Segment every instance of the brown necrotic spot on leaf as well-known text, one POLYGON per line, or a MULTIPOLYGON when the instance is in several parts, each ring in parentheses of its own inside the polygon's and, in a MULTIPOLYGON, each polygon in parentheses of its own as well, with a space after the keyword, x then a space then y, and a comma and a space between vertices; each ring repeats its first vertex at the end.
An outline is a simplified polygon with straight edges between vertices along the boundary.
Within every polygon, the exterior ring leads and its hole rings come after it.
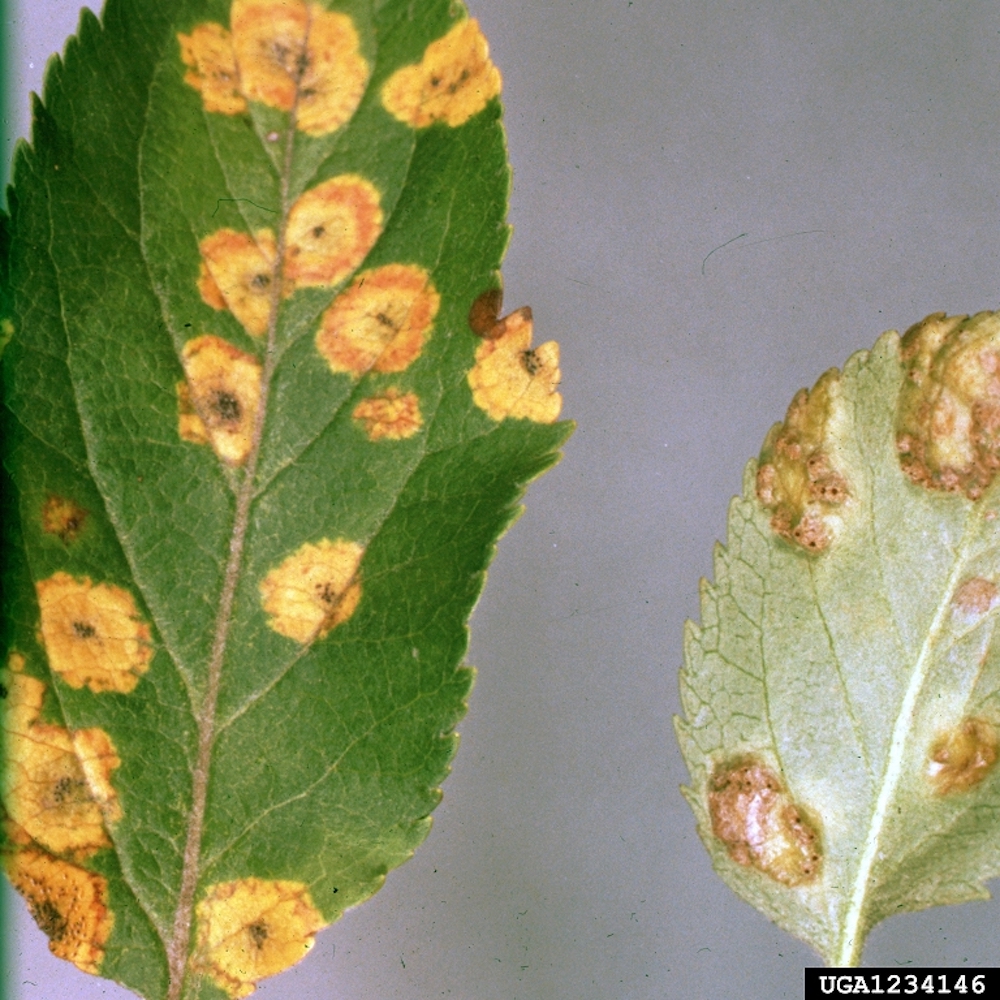
POLYGON ((332 178, 307 191, 297 199, 290 209, 286 233, 287 251, 284 273, 287 293, 301 287, 338 285, 359 266, 381 233, 383 217, 378 190, 369 181, 358 175, 348 174, 332 178))
POLYGON ((956 611, 966 617, 977 617, 986 613, 997 605, 998 593, 997 585, 991 581, 981 577, 974 577, 967 580, 958 588, 953 599, 953 605, 956 611))
POLYGON ((70 499, 55 495, 50 495, 43 504, 41 516, 42 527, 45 532, 57 536, 66 546, 76 541, 82 531, 87 518, 88 512, 70 499))
POLYGON ((200 93, 206 111, 234 115, 246 111, 247 103, 239 91, 239 75, 234 54, 232 36, 222 25, 215 23, 205 23, 195 26, 190 35, 178 34, 182 62, 189 68, 184 77, 184 81, 200 93))
POLYGON ((465 19, 457 23, 442 37, 429 45, 419 63, 399 69, 391 76, 382 89, 382 102, 386 109, 399 120, 414 128, 422 128, 439 121, 453 127, 461 125, 486 107, 489 102, 501 92, 501 75, 489 58, 488 45, 475 19, 465 19))
POLYGON ((531 342, 533 329, 531 309, 522 307, 497 324, 494 335, 479 346, 475 356, 475 364, 467 376, 475 404, 496 421, 508 417, 529 419, 541 423, 550 423, 558 419, 563 399, 557 390, 561 378, 558 343, 551 341, 532 349, 531 342))
POLYGON ((36 922, 49 939, 51 952, 58 957, 69 961, 85 972, 97 974, 113 924, 113 916, 107 905, 107 882, 102 876, 38 850, 24 848, 4 857, 4 867, 13 886, 25 899, 36 922))
POLYGON ((1000 315, 992 313, 953 317, 937 312, 908 330, 901 342, 901 355, 906 372, 899 398, 896 423, 897 443, 902 470, 915 482, 927 488, 960 493, 975 501, 991 483, 1000 465, 1000 315))
POLYGON ((316 932, 327 924, 314 905, 304 884, 292 881, 247 878, 213 885, 197 907, 197 942, 192 964, 196 971, 208 974, 231 998, 251 995, 258 980, 282 971, 302 959, 312 946, 316 932))
POLYGON ((975 718, 967 718, 958 726, 937 738, 931 748, 926 772, 936 793, 941 795, 968 790, 981 782, 991 770, 997 759, 998 736, 995 726, 986 720, 975 718))
POLYGON ((486 290, 477 297, 471 306, 468 317, 468 322, 471 330, 478 336, 489 339, 499 336, 503 331, 503 325, 499 323, 499 317, 502 307, 503 293, 500 288, 486 290))
POLYGON ((36 584, 41 616, 41 636, 51 668, 71 687, 78 688, 85 686, 96 692, 107 691, 126 693, 134 690, 140 675, 147 670, 153 655, 149 626, 140 619, 132 597, 127 591, 109 584, 93 584, 89 578, 78 580, 63 572, 57 572, 51 577, 36 584))
POLYGON ((819 837, 812 824, 808 822, 775 773, 757 760, 744 760, 731 765, 717 767, 710 781, 708 800, 713 832, 725 845, 731 858, 740 865, 751 866, 786 885, 793 886, 809 882, 817 876, 821 865, 819 837))
POLYGON ((417 433, 422 425, 418 396, 413 393, 402 393, 394 387, 390 387, 382 393, 363 400, 354 409, 352 416, 363 425, 365 432, 371 441, 376 441, 384 439, 399 440, 411 437, 417 433))
POLYGON ((334 371, 359 376, 370 370, 381 372, 398 372, 404 370, 418 357, 428 336, 441 301, 426 271, 415 265, 391 264, 358 275, 349 288, 338 297, 324 314, 316 338, 317 348, 334 371))
POLYGON ((270 616, 268 623, 275 631, 301 644, 323 636, 351 617, 360 599, 359 567, 364 551, 362 545, 341 539, 334 541, 324 539, 316 544, 307 543, 266 575, 259 588, 264 609, 270 616))
POLYGON ((834 428, 839 404, 839 372, 831 371, 822 376, 812 391, 800 390, 791 403, 784 423, 773 427, 766 438, 760 457, 756 484, 758 498, 763 506, 772 512, 771 527, 779 536, 809 552, 819 552, 827 548, 838 532, 843 520, 843 508, 850 499, 849 483, 837 466, 836 456, 838 449, 834 428))
POLYGON ((208 439, 220 459, 232 466, 239 466, 245 461, 252 447, 255 421, 260 399, 262 369, 258 360, 218 337, 202 336, 187 343, 181 356, 187 378, 186 391, 178 391, 178 432, 183 439, 198 443, 208 439))
POLYGON ((346 14, 326 10, 318 4, 307 5, 299 0, 235 0, 232 7, 231 23, 243 94, 252 100, 286 111, 296 108, 296 127, 313 137, 334 132, 350 119, 359 104, 368 78, 369 68, 359 49, 359 38, 353 22, 346 14))
POLYGON ((202 299, 209 305, 218 310, 228 309, 251 335, 260 336, 266 332, 270 317, 272 298, 272 285, 276 254, 274 235, 270 230, 262 229, 253 236, 224 228, 213 233, 201 240, 199 248, 202 257, 198 285, 202 299))

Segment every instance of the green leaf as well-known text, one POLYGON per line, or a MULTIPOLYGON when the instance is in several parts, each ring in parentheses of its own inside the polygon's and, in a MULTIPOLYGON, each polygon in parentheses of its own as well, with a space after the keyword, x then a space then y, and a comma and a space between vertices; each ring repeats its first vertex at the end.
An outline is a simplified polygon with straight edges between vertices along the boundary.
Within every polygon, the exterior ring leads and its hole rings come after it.
POLYGON ((817 950, 830 965, 857 965, 870 928, 890 914, 987 897, 983 882, 1000 874, 1000 779, 996 766, 1000 712, 1000 651, 994 637, 1000 599, 1000 488, 995 477, 1000 463, 1000 314, 984 313, 970 318, 933 315, 900 338, 893 331, 795 398, 784 421, 769 432, 759 461, 747 465, 743 496, 731 502, 728 544, 716 552, 714 584, 702 584, 702 625, 688 624, 678 735, 693 783, 686 793, 717 872, 742 897, 817 950))
POLYGON ((478 27, 454 0, 339 0, 326 6, 293 0, 110 0, 101 21, 84 11, 78 35, 50 68, 30 147, 19 147, 3 240, 3 416, 4 866, 59 955, 150 998, 241 996, 306 953, 317 930, 372 894, 426 836, 472 683, 466 625, 498 538, 516 517, 523 487, 555 462, 571 425, 558 423, 558 346, 532 347, 530 310, 497 318, 509 178, 495 71, 478 27))

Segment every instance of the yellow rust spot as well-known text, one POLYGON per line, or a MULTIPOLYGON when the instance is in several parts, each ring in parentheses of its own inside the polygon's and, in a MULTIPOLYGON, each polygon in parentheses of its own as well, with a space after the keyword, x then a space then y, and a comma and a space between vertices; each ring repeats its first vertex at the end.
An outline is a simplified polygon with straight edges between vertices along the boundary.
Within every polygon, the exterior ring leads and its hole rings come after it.
POLYGON ((206 111, 232 115, 238 114, 246 110, 246 101, 239 91, 239 74, 234 53, 232 36, 223 26, 215 23, 205 23, 195 26, 190 35, 178 34, 182 61, 188 68, 183 80, 200 93, 206 111))
POLYGON ((108 584, 93 584, 88 577, 78 580, 62 571, 36 584, 41 617, 41 636, 51 668, 72 688, 86 686, 96 692, 108 691, 127 693, 134 689, 140 676, 148 669, 153 653, 149 626, 140 619, 132 596, 121 588, 108 584))
POLYGON ((757 760, 744 760, 733 765, 716 768, 710 781, 708 799, 713 832, 725 845, 731 858, 738 864, 755 868, 785 885, 793 886, 812 881, 821 869, 819 835, 806 819, 775 773, 757 760))
POLYGON ((418 396, 413 393, 402 393, 394 387, 390 387, 382 393, 363 400, 354 409, 352 416, 363 425, 365 432, 371 441, 376 441, 384 439, 399 440, 411 437, 417 433, 422 425, 418 396))
POLYGON ((995 764, 997 757, 998 738, 996 727, 988 721, 977 718, 967 718, 960 725, 948 732, 939 736, 931 747, 926 772, 936 793, 941 795, 968 790, 982 782, 995 764))
POLYGON ((252 877, 213 885, 196 908, 197 932, 196 948, 192 960, 194 970, 208 975, 232 998, 251 995, 258 980, 278 973, 301 960, 313 945, 316 932, 326 926, 326 922, 312 901, 306 886, 298 881, 268 880, 252 877))
POLYGON ((760 457, 756 483, 757 495, 763 506, 772 512, 771 527, 779 536, 809 552, 820 552, 828 547, 839 531, 843 521, 842 509, 850 500, 850 489, 846 476, 839 470, 834 428, 840 403, 840 373, 832 370, 823 375, 812 390, 800 390, 791 403, 784 423, 773 427, 765 440, 760 457))
POLYGON ((50 495, 43 504, 41 518, 43 531, 58 537, 64 544, 68 545, 76 541, 83 529, 88 512, 70 499, 55 495, 50 495))
POLYGON ((360 102, 369 74, 368 64, 360 53, 358 34, 351 18, 344 13, 328 11, 318 4, 307 5, 299 0, 234 0, 231 13, 231 23, 243 94, 248 98, 285 111, 295 110, 297 128, 309 135, 319 137, 335 131, 350 119, 360 102))
POLYGON ((397 119, 414 128, 423 128, 439 121, 453 127, 461 125, 484 108, 501 91, 501 79, 499 71, 489 58, 488 44, 475 18, 458 21, 444 36, 429 44, 419 63, 401 68, 392 75, 382 89, 382 104, 397 119))
POLYGON ((277 251, 273 233, 267 229, 260 230, 253 236, 225 228, 211 234, 200 241, 199 248, 202 258, 197 286, 204 302, 218 310, 228 309, 251 335, 260 337, 267 331, 273 299, 272 290, 277 251))
POLYGON ((287 295, 297 288, 335 286, 349 276, 361 263, 381 234, 383 217, 378 190, 369 181, 358 175, 346 174, 331 178, 304 192, 292 205, 289 214, 286 233, 287 248, 284 273, 287 295))
POLYGON ((185 388, 178 387, 178 430, 182 439, 198 443, 208 440, 221 460, 232 466, 239 466, 245 461, 252 447, 256 416, 260 401, 262 369, 256 358, 238 349, 223 339, 213 336, 202 336, 186 343, 182 353, 182 360, 187 380, 185 388))
POLYGON ((270 616, 268 623, 275 631, 301 644, 325 635, 351 617, 360 599, 359 567, 364 551, 362 545, 341 539, 334 541, 324 539, 316 544, 306 543, 266 575, 259 588, 264 609, 270 616))
POLYGON ((97 974, 104 955, 104 948, 113 927, 113 915, 107 906, 107 882, 102 876, 38 850, 24 848, 6 856, 3 861, 5 870, 13 886, 25 899, 33 917, 40 928, 49 938, 49 947, 54 955, 71 962, 84 972, 97 974))
POLYGON ((467 376, 475 404, 496 421, 507 417, 528 419, 542 423, 550 423, 558 419, 563 399, 557 390, 561 378, 558 345, 554 340, 531 349, 533 329, 531 309, 526 307, 516 311, 495 325, 491 335, 477 348, 474 366, 467 376))
POLYGON ((370 370, 381 372, 398 372, 404 370, 419 356, 439 307, 440 299, 426 271, 415 265, 391 264, 359 274, 349 288, 339 296, 324 314, 316 338, 317 348, 334 371, 359 376, 370 370))
POLYGON ((900 346, 905 375, 899 398, 896 423, 897 443, 902 470, 916 483, 927 488, 959 493, 975 501, 992 482, 1000 463, 1000 314, 986 312, 971 316, 948 317, 943 313, 932 314, 906 332, 900 346))
POLYGON ((998 605, 998 586, 991 581, 981 577, 975 577, 967 580, 958 588, 953 599, 953 604, 956 611, 965 616, 976 617, 983 615, 998 605))

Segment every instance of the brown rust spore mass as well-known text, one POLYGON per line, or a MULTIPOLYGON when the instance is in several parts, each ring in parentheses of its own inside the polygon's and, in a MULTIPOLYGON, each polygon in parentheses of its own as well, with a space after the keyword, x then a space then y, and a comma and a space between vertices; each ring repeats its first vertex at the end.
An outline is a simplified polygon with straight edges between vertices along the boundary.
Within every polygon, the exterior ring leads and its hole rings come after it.
POLYGON ((725 845, 731 858, 740 865, 751 866, 785 885, 794 886, 809 882, 816 878, 821 868, 821 855, 819 835, 789 794, 776 774, 761 762, 751 759, 716 768, 710 781, 708 799, 713 832, 725 845))
POLYGON ((997 759, 998 737, 996 727, 988 721, 978 718, 967 718, 958 726, 937 738, 931 748, 926 772, 937 795, 944 795, 969 790, 983 781, 994 767, 997 759))
POLYGON ((926 488, 961 494, 976 501, 992 482, 1000 465, 1000 314, 985 312, 972 316, 947 317, 944 313, 934 313, 908 330, 900 342, 904 376, 897 409, 896 438, 901 468, 915 483, 926 488))
POLYGON ((760 456, 756 484, 757 496, 763 506, 771 512, 771 527, 778 536, 808 552, 817 553, 826 549, 834 539, 851 494, 848 480, 838 465, 831 427, 839 395, 840 373, 832 370, 823 375, 812 390, 800 390, 791 403, 784 423, 773 426, 766 439, 760 456))

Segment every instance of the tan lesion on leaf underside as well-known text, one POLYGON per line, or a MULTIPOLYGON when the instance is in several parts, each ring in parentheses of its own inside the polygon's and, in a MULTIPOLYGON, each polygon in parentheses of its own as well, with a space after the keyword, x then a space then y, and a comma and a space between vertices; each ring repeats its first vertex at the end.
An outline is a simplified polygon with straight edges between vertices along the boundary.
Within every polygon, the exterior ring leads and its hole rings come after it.
POLYGON ((959 725, 937 737, 931 747, 926 768, 926 774, 935 793, 939 795, 946 795, 969 790, 982 782, 992 770, 997 760, 998 738, 996 726, 984 719, 971 717, 963 720, 959 725))
POLYGON ((557 390, 561 380, 559 365, 559 345, 553 340, 532 349, 533 321, 530 308, 524 307, 497 322, 476 350, 475 363, 467 377, 474 403, 494 420, 509 418, 527 419, 541 423, 550 423, 558 419, 563 399, 557 390))
POLYGON ((34 848, 23 848, 4 855, 3 866, 15 890, 24 897, 35 921, 49 939, 49 948, 54 955, 71 962, 84 972, 97 975, 114 922, 107 900, 107 881, 103 876, 34 848))
POLYGON ((403 371, 419 356, 429 335, 440 304, 440 298, 426 270, 416 265, 391 264, 361 273, 324 313, 316 339, 317 350, 326 360, 332 371, 359 377, 370 370, 383 373, 403 371))
POLYGON ((251 995, 258 980, 280 972, 301 960, 313 945, 316 932, 327 924, 313 903, 305 883, 284 880, 271 880, 251 877, 210 886, 196 910, 197 938, 192 967, 195 972, 209 975, 215 983, 232 998, 251 995))
POLYGON ((154 652, 149 627, 140 617, 132 596, 122 588, 106 583, 93 584, 89 577, 77 579, 62 571, 36 583, 41 620, 40 634, 51 668, 72 688, 86 687, 95 692, 109 691, 127 693, 134 689, 140 676, 148 670, 154 652))
POLYGON ((499 71, 489 58, 488 44, 476 20, 470 18, 459 21, 442 37, 429 44, 420 62, 397 70, 382 87, 382 101, 387 111, 399 120, 414 128, 424 128, 436 122, 442 122, 451 127, 457 127, 482 110, 501 91, 501 79, 499 71))
POLYGON ((730 857, 738 864, 753 867, 784 885, 795 886, 813 881, 819 874, 822 863, 820 839, 816 829, 792 798, 775 772, 758 760, 750 758, 715 768, 709 782, 708 803, 713 833, 725 846, 730 857))
POLYGON ((929 489, 960 493, 975 501, 989 487, 1000 467, 1000 314, 986 312, 970 317, 934 313, 909 329, 901 341, 901 357, 904 367, 904 379, 899 398, 896 421, 896 439, 902 470, 917 484, 929 489))
POLYGON ((842 528, 845 511, 851 500, 850 483, 839 465, 835 429, 840 405, 840 373, 832 370, 823 375, 812 390, 800 390, 791 403, 784 422, 773 427, 765 440, 760 457, 756 483, 757 496, 763 506, 771 512, 771 528, 779 536, 809 552, 817 553, 827 549, 842 528))
POLYGON ((383 392, 359 401, 352 413, 353 418, 360 423, 370 441, 389 440, 402 440, 412 437, 420 430, 422 423, 418 397, 412 392, 404 393, 393 387, 389 387, 383 392))
POLYGON ((334 541, 323 539, 316 544, 306 543, 265 576, 259 588, 263 609, 269 614, 268 625, 279 633, 302 644, 324 636, 352 616, 360 600, 362 590, 359 569, 364 550, 361 545, 340 538, 334 541))
POLYGON ((999 593, 996 583, 983 577, 971 577, 963 582, 956 591, 952 601, 955 611, 966 618, 977 618, 985 614, 997 606, 999 593))
POLYGON ((178 433, 183 440, 199 444, 209 443, 220 459, 228 465, 238 467, 245 462, 252 448, 256 416, 261 396, 262 366, 256 358, 218 337, 205 335, 188 342, 181 353, 187 381, 177 383, 178 409, 178 433))
POLYGON ((84 528, 89 512, 71 499, 51 493, 42 505, 41 520, 43 531, 57 537, 66 545, 70 545, 78 539, 84 528))
POLYGON ((206 111, 231 115, 246 111, 248 99, 289 113, 294 107, 296 128, 314 138, 335 132, 351 118, 360 103, 369 74, 369 65, 360 52, 360 39, 350 16, 299 0, 235 0, 230 11, 231 32, 215 22, 197 24, 190 35, 178 34, 182 62, 188 68, 183 80, 200 93, 206 111))
POLYGON ((11 654, 8 668, 0 672, 5 765, 0 783, 5 813, 18 829, 49 851, 83 858, 110 844, 105 827, 120 820, 122 812, 110 777, 121 762, 107 732, 96 727, 72 731, 39 720, 46 684, 24 673, 24 661, 20 654, 11 654))

